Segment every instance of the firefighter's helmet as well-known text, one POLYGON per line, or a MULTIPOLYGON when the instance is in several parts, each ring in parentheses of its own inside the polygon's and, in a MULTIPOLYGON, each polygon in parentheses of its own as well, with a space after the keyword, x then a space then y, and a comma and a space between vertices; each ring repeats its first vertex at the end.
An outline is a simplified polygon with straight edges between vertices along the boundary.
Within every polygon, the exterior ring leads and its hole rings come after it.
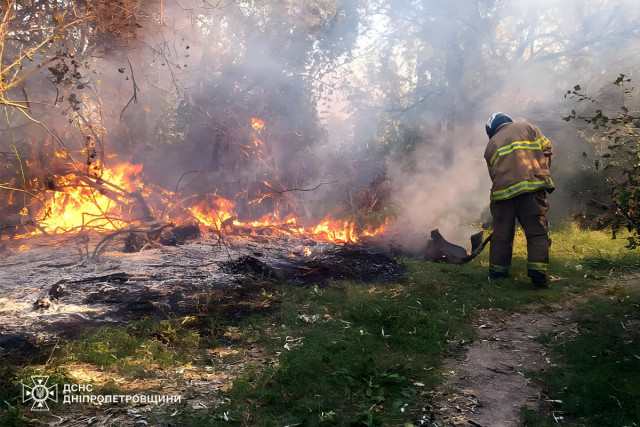
POLYGON ((485 128, 487 134, 491 139, 500 126, 506 123, 513 122, 513 120, 505 114, 501 112, 493 114, 486 123, 485 128))

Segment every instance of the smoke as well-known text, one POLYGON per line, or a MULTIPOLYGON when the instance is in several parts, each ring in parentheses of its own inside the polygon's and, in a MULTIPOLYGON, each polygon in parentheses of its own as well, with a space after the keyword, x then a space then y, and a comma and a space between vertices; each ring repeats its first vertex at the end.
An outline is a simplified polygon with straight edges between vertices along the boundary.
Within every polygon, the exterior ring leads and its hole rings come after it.
POLYGON ((392 183, 392 196, 395 204, 402 207, 398 211, 394 229, 404 249, 409 252, 419 253, 423 250, 431 230, 437 228, 449 239, 465 246, 469 245, 468 237, 476 231, 473 227, 479 225, 483 212, 488 208, 488 197, 487 190, 490 186, 482 153, 483 148, 481 142, 473 139, 474 129, 458 126, 448 139, 437 139, 428 144, 422 145, 415 150, 411 165, 406 162, 392 162, 389 167, 388 176, 392 183))
MULTIPOLYGON (((489 116, 497 111, 537 124, 555 146, 554 171, 557 190, 551 197, 552 211, 560 218, 580 203, 564 203, 573 191, 569 186, 583 167, 583 144, 572 127, 560 119, 573 106, 562 97, 576 83, 594 92, 623 72, 631 76, 637 67, 640 5, 631 0, 567 1, 467 0, 460 2, 402 0, 388 3, 369 0, 302 2, 165 1, 140 12, 140 26, 135 39, 120 40, 118 44, 65 41, 81 63, 81 78, 68 85, 52 85, 51 73, 44 68, 26 81, 25 90, 47 106, 34 103, 33 111, 82 163, 88 127, 103 152, 119 154, 119 159, 144 164, 146 180, 167 189, 193 193, 215 193, 240 201, 248 217, 271 210, 294 211, 307 217, 356 216, 364 205, 368 214, 388 204, 395 206, 394 237, 407 249, 419 251, 432 228, 439 228, 447 238, 462 245, 475 227, 487 219, 490 184, 483 155, 487 139, 483 126, 489 116), (369 200, 364 196, 388 187, 388 194, 369 200), (254 117, 265 122, 262 131, 251 127, 254 117), (70 102, 74 98, 83 101, 76 111, 70 102)), ((42 150, 40 142, 52 139, 42 128, 23 118, 13 123, 26 129, 15 134, 42 150)), ((0 151, 12 151, 6 137, 0 151)))
MULTIPOLYGON (((392 183, 392 198, 397 208, 396 237, 407 250, 420 253, 431 229, 438 228, 450 240, 466 245, 474 227, 488 219, 489 191, 491 186, 483 156, 487 141, 484 124, 492 112, 503 111, 516 120, 527 120, 539 126, 555 147, 553 170, 557 190, 550 198, 552 208, 550 218, 557 223, 579 210, 585 198, 575 200, 574 194, 587 195, 579 181, 586 168, 582 153, 591 151, 579 137, 577 129, 561 120, 573 106, 563 98, 567 90, 579 83, 592 90, 611 82, 622 72, 631 73, 637 68, 638 32, 634 22, 640 12, 640 6, 633 2, 530 2, 504 1, 500 2, 466 2, 469 8, 438 2, 422 2, 423 22, 414 12, 399 5, 390 5, 387 14, 396 25, 385 26, 385 36, 368 35, 378 40, 379 51, 371 55, 381 60, 401 61, 399 66, 384 66, 374 71, 374 90, 391 82, 414 82, 410 96, 403 98, 403 86, 392 88, 393 97, 369 97, 369 102, 393 119, 399 119, 395 111, 400 111, 423 131, 423 138, 406 157, 388 161, 387 177, 392 183)), ((372 121, 365 111, 361 111, 365 121, 372 121)))

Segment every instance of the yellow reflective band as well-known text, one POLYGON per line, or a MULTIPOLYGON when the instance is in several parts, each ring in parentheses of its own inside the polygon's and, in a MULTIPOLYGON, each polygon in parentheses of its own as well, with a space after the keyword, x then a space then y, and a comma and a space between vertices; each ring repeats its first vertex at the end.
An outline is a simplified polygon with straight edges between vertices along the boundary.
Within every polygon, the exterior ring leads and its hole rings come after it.
POLYGON ((517 141, 510 144, 502 147, 496 150, 496 153, 492 157, 490 161, 490 166, 493 167, 498 161, 502 156, 509 154, 518 149, 524 149, 539 150, 543 147, 549 144, 550 142, 544 135, 535 141, 517 141))
POLYGON ((529 270, 546 271, 548 270, 548 263, 530 262, 526 265, 529 270))
POLYGON ((502 190, 495 191, 491 193, 491 200, 502 200, 507 199, 524 192, 536 191, 536 190, 548 188, 553 188, 553 183, 550 177, 544 180, 540 181, 523 181, 515 184, 502 190))
POLYGON ((495 264, 490 264, 489 268, 491 272, 492 271, 500 273, 508 273, 510 269, 510 266, 503 266, 495 264))

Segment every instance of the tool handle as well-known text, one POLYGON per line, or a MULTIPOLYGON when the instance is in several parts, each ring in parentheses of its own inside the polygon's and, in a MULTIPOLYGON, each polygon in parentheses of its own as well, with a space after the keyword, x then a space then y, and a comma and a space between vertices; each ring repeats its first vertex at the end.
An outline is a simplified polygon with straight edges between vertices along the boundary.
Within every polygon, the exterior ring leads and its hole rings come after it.
POLYGON ((466 257, 462 259, 460 263, 463 264, 469 262, 479 255, 490 241, 493 235, 493 231, 486 239, 474 250, 466 257))

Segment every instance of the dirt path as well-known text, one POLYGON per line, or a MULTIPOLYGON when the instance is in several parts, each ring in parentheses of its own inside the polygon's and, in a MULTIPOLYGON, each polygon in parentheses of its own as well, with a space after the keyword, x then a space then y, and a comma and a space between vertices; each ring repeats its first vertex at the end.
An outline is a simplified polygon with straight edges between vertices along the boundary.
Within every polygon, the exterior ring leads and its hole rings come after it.
POLYGON ((434 410, 438 418, 449 425, 460 426, 479 426, 508 427, 521 425, 521 408, 525 406, 535 408, 541 400, 540 392, 529 381, 530 372, 538 372, 547 369, 552 363, 547 356, 545 347, 535 339, 545 332, 552 336, 571 336, 577 333, 576 327, 571 321, 571 311, 565 307, 557 307, 557 311, 540 313, 536 311, 525 314, 512 314, 497 310, 481 310, 477 326, 479 331, 477 339, 470 343, 462 343, 466 350, 459 359, 450 359, 446 361, 448 377, 437 398, 434 410))

